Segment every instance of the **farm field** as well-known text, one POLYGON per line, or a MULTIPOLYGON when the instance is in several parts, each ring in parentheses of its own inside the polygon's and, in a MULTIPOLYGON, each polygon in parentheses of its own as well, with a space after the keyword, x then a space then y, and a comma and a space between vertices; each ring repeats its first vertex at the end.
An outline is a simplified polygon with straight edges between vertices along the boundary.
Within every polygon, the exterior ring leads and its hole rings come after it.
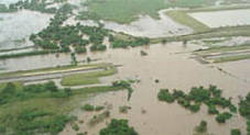
POLYGON ((191 13, 187 14, 189 15, 198 21, 202 23, 211 28, 226 27, 231 26, 235 26, 250 25, 250 10, 248 9, 243 9, 239 10, 218 11, 206 12, 199 12, 191 13))
POLYGON ((167 0, 156 0, 152 1, 148 0, 139 0, 135 1, 131 0, 123 0, 119 1, 113 0, 108 0, 103 2, 99 1, 92 0, 88 2, 90 12, 94 13, 102 18, 102 19, 107 20, 113 21, 121 23, 128 23, 137 19, 139 14, 146 14, 151 16, 154 18, 158 18, 158 14, 157 13, 159 10, 171 7, 197 7, 211 4, 215 1, 201 0, 194 0, 190 1, 182 0, 173 1, 167 0))

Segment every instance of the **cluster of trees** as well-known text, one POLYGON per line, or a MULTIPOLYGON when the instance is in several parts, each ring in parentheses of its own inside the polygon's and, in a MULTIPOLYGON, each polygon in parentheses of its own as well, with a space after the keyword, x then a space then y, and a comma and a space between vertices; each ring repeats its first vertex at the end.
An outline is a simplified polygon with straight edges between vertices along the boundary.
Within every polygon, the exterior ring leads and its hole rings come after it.
POLYGON ((218 89, 216 86, 210 85, 209 88, 199 87, 195 87, 191 88, 190 92, 188 93, 187 94, 180 90, 173 90, 172 94, 168 89, 161 89, 159 93, 158 94, 158 98, 160 101, 164 101, 170 103, 176 102, 185 108, 188 109, 193 112, 198 112, 202 103, 206 105, 208 108, 208 113, 211 114, 216 114, 217 116, 216 118, 217 122, 222 123, 226 123, 224 122, 232 117, 232 113, 237 113, 237 108, 232 103, 230 99, 227 99, 221 96, 222 94, 222 90, 218 89), (219 107, 230 110, 231 114, 230 112, 226 112, 220 113, 217 107, 219 107))
POLYGON ((66 1, 67 0, 54 0, 49 2, 46 0, 24 0, 26 1, 21 0, 17 2, 9 5, 10 6, 7 6, 3 4, 0 5, 0 12, 15 12, 21 9, 26 9, 30 10, 37 11, 44 13, 55 13, 57 12, 57 8, 53 7, 48 8, 46 7, 52 4, 57 3, 58 3, 66 1))
POLYGON ((0 13, 13 12, 17 11, 17 9, 15 9, 11 4, 9 7, 4 4, 0 4, 0 13))
POLYGON ((241 99, 240 103, 239 104, 239 109, 240 115, 247 119, 247 135, 250 135, 250 93, 248 93, 245 98, 241 99))
POLYGON ((117 39, 113 39, 112 46, 114 48, 123 48, 134 47, 139 46, 148 45, 150 41, 148 38, 136 38, 132 40, 125 40, 117 39))
POLYGON ((225 112, 218 114, 216 117, 216 121, 219 123, 225 123, 226 121, 227 120, 231 118, 232 116, 232 114, 227 112, 225 112))
MULTIPOLYGON (((47 133, 56 134, 64 129, 66 123, 72 120, 74 118, 63 114, 56 114, 51 112, 47 110, 37 109, 34 107, 28 106, 24 106, 26 107, 22 108, 12 116, 13 114, 6 116, 0 116, 0 134, 6 134, 11 129, 12 133, 15 134, 24 135, 22 134, 29 135, 39 133, 47 133), (14 124, 8 125, 8 121, 12 120, 16 121, 14 124), (50 119, 46 119, 46 117, 49 118, 50 119)), ((49 83, 29 85, 25 86, 12 83, 7 83, 4 87, 0 89, 0 107, 7 104, 10 105, 15 102, 21 102, 35 98, 43 98, 47 97, 54 98, 67 98, 73 94, 71 90, 67 88, 62 90, 58 89, 54 82, 47 82, 49 83)))
POLYGON ((30 36, 30 40, 36 45, 40 46, 44 49, 57 50, 64 50, 65 52, 69 51, 69 46, 73 46, 75 49, 76 53, 85 53, 86 51, 86 46, 91 43, 94 44, 90 47, 91 51, 102 51, 106 50, 106 46, 101 44, 103 41, 105 36, 108 36, 108 31, 100 27, 95 27, 83 26, 78 23, 77 25, 73 26, 62 26, 62 23, 68 18, 68 14, 72 13, 71 12, 70 9, 67 13, 65 10, 61 10, 65 12, 64 13, 59 12, 56 14, 54 19, 52 19, 50 24, 48 27, 37 34, 34 34, 30 36), (86 35, 90 37, 89 38, 88 40, 82 37, 86 35))
POLYGON ((56 13, 53 19, 51 19, 49 26, 40 32, 36 34, 32 34, 30 37, 30 39, 34 44, 39 46, 43 48, 43 49, 52 50, 62 50, 65 52, 69 52, 69 48, 68 45, 73 43, 76 44, 83 45, 87 44, 86 41, 82 40, 82 39, 78 34, 76 28, 72 26, 65 27, 61 27, 61 26, 65 20, 67 20, 71 13, 72 13, 73 8, 74 7, 68 4, 64 4, 56 13))
POLYGON ((120 120, 112 119, 110 124, 107 127, 100 130, 100 135, 138 135, 138 134, 134 129, 133 127, 129 127, 128 122, 127 120, 120 120))

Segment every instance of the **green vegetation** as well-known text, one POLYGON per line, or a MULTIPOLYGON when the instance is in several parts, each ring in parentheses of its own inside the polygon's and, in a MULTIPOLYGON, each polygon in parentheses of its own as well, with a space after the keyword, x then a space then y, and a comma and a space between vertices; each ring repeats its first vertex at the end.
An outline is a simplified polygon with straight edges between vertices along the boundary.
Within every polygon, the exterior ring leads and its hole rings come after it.
POLYGON ((13 83, 1 84, 0 97, 0 124, 1 134, 16 134, 20 135, 47 134, 56 134, 64 129, 66 123, 67 123, 76 119, 69 115, 72 110, 78 107, 81 102, 86 99, 89 94, 93 93, 97 93, 109 91, 114 91, 122 89, 121 87, 108 86, 102 87, 95 87, 79 89, 69 90, 71 89, 58 89, 53 82, 47 82, 49 83, 30 85, 24 86, 18 83, 13 83))
POLYGON ((93 118, 89 121, 89 125, 92 126, 94 126, 103 121, 107 118, 110 117, 110 112, 109 111, 105 111, 100 114, 93 116, 93 118))
POLYGON ((55 13, 57 12, 57 8, 47 8, 48 6, 53 4, 63 2, 67 0, 53 0, 49 2, 46 0, 39 0, 41 1, 37 0, 21 0, 16 3, 12 4, 11 4, 8 6, 1 4, 0 5, 0 13, 3 12, 15 12, 22 9, 26 9, 30 10, 37 11, 44 13, 55 13))
POLYGON ((134 80, 120 80, 118 81, 114 81, 112 84, 112 86, 117 87, 122 87, 128 90, 128 96, 127 100, 129 101, 131 97, 134 90, 133 89, 131 85, 131 84, 137 82, 134 80))
POLYGON ((72 129, 76 131, 79 131, 80 128, 79 128, 78 124, 74 123, 72 125, 72 129))
POLYGON ((101 18, 101 19, 114 21, 120 23, 128 23, 137 19, 140 14, 146 14, 156 18, 158 17, 158 11, 169 7, 200 7, 204 5, 208 5, 214 2, 213 0, 194 0, 190 1, 182 0, 175 1, 167 0, 168 1, 162 0, 153 0, 155 1, 149 0, 139 0, 135 1, 131 0, 122 0, 118 1, 114 0, 108 0, 104 1, 98 0, 90 0, 92 1, 88 1, 87 5, 89 6, 89 13, 85 13, 85 12, 79 14, 86 14, 92 18, 101 18))
POLYGON ((195 128, 195 131, 198 133, 203 133, 207 132, 207 122, 205 121, 201 121, 199 125, 195 128))
POLYGON ((225 113, 221 113, 216 116, 216 121, 219 123, 225 123, 226 121, 227 120, 231 118, 232 116, 232 114, 227 112, 223 112, 225 113))
POLYGON ((247 119, 246 125, 247 123, 247 135, 250 135, 250 108, 249 110, 250 106, 250 93, 248 93, 245 98, 241 99, 240 103, 239 104, 239 109, 240 115, 247 119))
POLYGON ((92 45, 90 48, 91 51, 103 51, 107 49, 106 45, 98 44, 94 44, 96 45, 92 45))
POLYGON ((222 90, 218 89, 216 86, 210 85, 209 88, 199 87, 195 87, 191 88, 190 92, 186 94, 183 91, 179 90, 173 90, 172 94, 168 89, 161 89, 159 93, 158 94, 158 99, 165 102, 170 103, 177 101, 178 104, 194 113, 199 111, 202 103, 206 105, 208 108, 208 114, 213 114, 213 115, 217 114, 216 120, 220 123, 224 123, 224 122, 232 117, 232 113, 236 113, 237 112, 237 108, 231 103, 231 99, 227 99, 223 97, 222 96, 222 90), (220 114, 216 107, 220 107, 224 109, 229 109, 231 113, 226 112, 225 113, 221 113, 220 114))
POLYGON ((244 45, 230 46, 217 46, 211 47, 207 49, 202 49, 194 51, 194 54, 198 55, 198 56, 203 58, 204 59, 214 63, 219 63, 233 61, 248 59, 250 59, 250 54, 246 54, 245 52, 250 49, 250 45, 248 44, 242 44, 244 45), (230 53, 233 55, 228 55, 224 56, 222 55, 227 54, 230 53), (212 57, 215 56, 217 57, 212 57))
POLYGON ((122 113, 128 113, 128 110, 132 108, 129 106, 120 106, 119 108, 119 112, 122 113))
POLYGON ((66 76, 62 78, 61 84, 65 86, 73 86, 80 85, 95 84, 100 83, 99 78, 102 77, 109 76, 114 74, 118 72, 117 71, 116 67, 115 67, 111 65, 107 65, 103 67, 103 71, 90 72, 86 73, 82 73, 66 76))
POLYGON ((184 10, 174 10, 166 12, 166 14, 176 21, 191 28, 196 32, 206 31, 209 30, 209 27, 204 24, 200 22, 188 15, 188 11, 184 10))
POLYGON ((246 55, 243 54, 241 55, 229 56, 225 57, 221 57, 213 59, 213 62, 216 63, 220 63, 232 61, 236 61, 241 60, 250 59, 250 54, 244 54, 246 55))
POLYGON ((129 127, 128 122, 127 120, 120 120, 112 119, 110 124, 105 128, 101 129, 99 134, 102 135, 138 135, 138 134, 134 129, 133 127, 129 127))
POLYGON ((241 131, 238 129, 232 129, 231 131, 231 135, 241 135, 241 131))
POLYGON ((205 57, 212 54, 213 53, 222 53, 236 51, 245 50, 250 49, 250 45, 248 44, 242 44, 244 45, 230 46, 217 46, 211 47, 207 49, 203 49, 195 51, 194 52, 194 53, 203 57, 205 57))
POLYGON ((85 104, 81 109, 87 111, 100 111, 104 109, 104 107, 102 106, 94 106, 89 104, 85 104))
POLYGON ((0 13, 14 12, 18 10, 16 9, 15 9, 11 6, 7 7, 6 5, 2 4, 0 4, 0 13))

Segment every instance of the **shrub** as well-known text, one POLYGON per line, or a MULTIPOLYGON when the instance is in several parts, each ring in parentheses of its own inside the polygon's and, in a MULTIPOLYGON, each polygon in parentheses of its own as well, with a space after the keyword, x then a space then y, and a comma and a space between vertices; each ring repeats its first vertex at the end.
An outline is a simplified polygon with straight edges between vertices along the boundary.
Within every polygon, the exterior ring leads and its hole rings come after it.
POLYGON ((161 89, 159 93, 158 94, 158 99, 161 101, 165 101, 169 103, 171 103, 175 101, 174 97, 172 96, 168 89, 161 89))
POLYGON ((86 48, 81 46, 77 46, 76 48, 75 46, 75 51, 77 54, 86 53, 87 52, 86 48))
POLYGON ((95 109, 95 111, 100 111, 104 109, 104 106, 96 106, 95 109))
POLYGON ((200 109, 200 104, 195 103, 197 104, 191 105, 190 104, 189 109, 193 112, 198 112, 200 109))
POLYGON ((104 111, 104 112, 98 115, 96 115, 89 121, 89 125, 92 126, 93 126, 103 121, 110 116, 110 112, 108 111, 104 111))
POLYGON ((219 123, 225 123, 226 121, 227 120, 231 118, 232 116, 233 115, 227 112, 223 112, 225 113, 221 113, 216 116, 216 121, 219 123))
POLYGON ((211 114, 218 114, 219 112, 216 108, 216 106, 214 105, 209 105, 208 108, 208 113, 211 114))
POLYGON ((197 102, 204 102, 210 99, 210 92, 202 87, 194 87, 192 88, 191 89, 191 90, 189 94, 189 97, 193 100, 197 102))
POLYGON ((232 129, 231 131, 231 135, 241 135, 241 131, 238 129, 232 129))
POLYGON ((78 124, 74 123, 73 122, 72 128, 73 130, 78 131, 79 131, 80 128, 79 128, 78 124))
POLYGON ((100 130, 100 135, 138 135, 138 134, 134 129, 133 127, 129 127, 128 122, 127 120, 120 120, 112 119, 110 124, 107 127, 100 130))
POLYGON ((103 51, 107 49, 106 45, 98 44, 94 45, 93 44, 90 48, 91 51, 103 51))
POLYGON ((95 109, 95 107, 94 106, 89 104, 85 104, 82 108, 83 110, 88 111, 94 111, 95 109))
POLYGON ((184 107, 187 108, 191 107, 190 106, 190 101, 185 99, 186 98, 178 98, 177 100, 178 104, 179 104, 184 107))
POLYGON ((127 106, 120 106, 119 108, 119 112, 122 113, 127 113, 130 108, 131 110, 131 107, 127 106))
POLYGON ((203 121, 200 122, 199 126, 198 126, 195 128, 196 132, 200 133, 204 133, 207 132, 207 122, 203 120, 203 121))

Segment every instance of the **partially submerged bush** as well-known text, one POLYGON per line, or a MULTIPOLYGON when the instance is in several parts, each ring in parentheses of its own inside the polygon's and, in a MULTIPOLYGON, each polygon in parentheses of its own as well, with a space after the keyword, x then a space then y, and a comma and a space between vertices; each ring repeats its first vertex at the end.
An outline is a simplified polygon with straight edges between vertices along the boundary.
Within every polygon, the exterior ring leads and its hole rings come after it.
POLYGON ((225 113, 221 113, 216 116, 216 121, 220 123, 225 123, 226 121, 227 120, 231 118, 232 116, 232 114, 227 112, 223 112, 225 113))
POLYGON ((158 99, 161 101, 165 101, 169 103, 173 103, 175 100, 175 99, 170 93, 168 89, 161 89, 159 93, 158 94, 158 99))
POLYGON ((127 113, 130 108, 131 110, 131 107, 129 106, 120 106, 119 108, 119 112, 122 113, 127 113))
POLYGON ((196 127, 195 130, 197 133, 203 133, 207 132, 207 122, 203 120, 203 121, 200 122, 199 126, 196 127))
POLYGON ((99 111, 104 109, 104 106, 94 106, 89 104, 85 104, 81 109, 87 111, 99 111))
POLYGON ((108 111, 104 111, 104 112, 98 115, 96 115, 89 121, 89 125, 92 126, 96 126, 94 125, 98 124, 103 121, 110 116, 110 112, 108 111))
POLYGON ((231 135, 241 135, 241 131, 238 129, 232 129, 231 131, 231 135))
POLYGON ((138 135, 138 134, 134 129, 133 127, 129 127, 128 122, 127 120, 120 120, 112 119, 110 124, 105 128, 101 129, 99 134, 102 135, 138 135))

